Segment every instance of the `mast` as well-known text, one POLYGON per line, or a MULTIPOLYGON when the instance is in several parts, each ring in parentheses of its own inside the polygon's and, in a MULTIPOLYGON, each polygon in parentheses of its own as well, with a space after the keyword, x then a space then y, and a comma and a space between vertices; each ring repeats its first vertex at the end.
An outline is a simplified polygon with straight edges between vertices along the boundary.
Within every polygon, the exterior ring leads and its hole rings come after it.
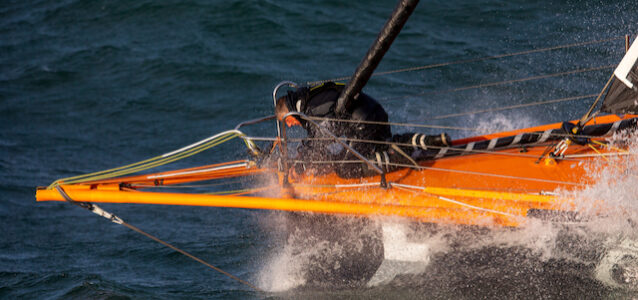
POLYGON ((407 20, 414 10, 420 0, 400 0, 392 14, 380 32, 378 36, 362 60, 339 97, 337 103, 336 112, 337 116, 345 116, 346 112, 368 81, 374 71, 393 42, 400 32, 407 20))

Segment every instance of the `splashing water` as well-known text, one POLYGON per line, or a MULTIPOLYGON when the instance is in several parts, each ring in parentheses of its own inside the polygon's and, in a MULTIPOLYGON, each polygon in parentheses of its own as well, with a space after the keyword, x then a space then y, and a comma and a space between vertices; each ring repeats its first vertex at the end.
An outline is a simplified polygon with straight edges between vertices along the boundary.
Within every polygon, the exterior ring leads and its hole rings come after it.
MULTIPOLYGON (((519 296, 531 288, 538 292, 529 296, 564 295, 563 285, 580 286, 586 295, 604 295, 609 286, 618 287, 613 280, 632 283, 638 272, 638 268, 618 273, 619 266, 623 264, 632 266, 633 262, 624 263, 638 252, 636 225, 638 221, 638 176, 634 170, 638 170, 638 137, 633 133, 617 134, 610 139, 610 146, 628 150, 626 154, 593 160, 585 165, 591 185, 577 191, 556 191, 557 195, 572 199, 577 211, 587 218, 578 223, 555 223, 532 218, 519 228, 494 228, 451 226, 417 223, 395 218, 374 218, 360 230, 347 231, 354 222, 346 217, 332 219, 331 234, 344 235, 348 238, 337 240, 322 240, 325 236, 311 234, 318 228, 298 230, 287 236, 283 245, 268 261, 261 272, 260 286, 269 291, 280 292, 298 289, 312 284, 315 273, 308 272, 308 268, 320 269, 320 274, 328 274, 340 268, 352 268, 342 265, 344 260, 351 259, 354 247, 357 254, 368 252, 413 264, 397 264, 390 266, 391 280, 379 280, 371 289, 395 286, 408 286, 448 297, 467 295, 461 287, 468 286, 481 289, 486 297, 495 296, 496 290, 511 296, 519 296), (382 239, 386 254, 370 248, 370 237, 382 239), (342 242, 347 240, 356 246, 345 246, 342 242), (397 255, 404 248, 408 256, 397 255)), ((509 119, 496 119, 496 123, 484 124, 480 128, 491 131, 495 129, 509 130, 501 124, 508 124, 509 119)), ((630 293, 638 286, 622 285, 621 290, 630 293)), ((368 259, 356 263, 374 265, 378 262, 368 259)), ((526 125, 532 122, 528 119, 518 119, 526 125)), ((276 222, 287 222, 285 218, 279 218, 276 222)))
POLYGON ((262 288, 271 291, 283 291, 302 286, 329 287, 335 286, 344 287, 359 286, 371 277, 381 263, 383 249, 379 227, 376 221, 372 219, 307 213, 298 213, 282 212, 277 218, 273 218, 270 225, 285 229, 287 233, 283 247, 272 256, 262 270, 259 280, 262 288))
POLYGON ((476 135, 488 134, 496 132, 509 131, 521 128, 529 127, 536 123, 534 119, 530 118, 529 115, 520 113, 508 115, 498 113, 487 119, 474 114, 467 122, 472 125, 477 129, 469 134, 476 135))
POLYGON ((597 215, 587 222, 591 231, 612 234, 631 235, 635 234, 633 228, 638 220, 638 172, 638 160, 636 156, 638 152, 638 137, 635 132, 625 132, 613 136, 610 140, 610 147, 627 148, 627 152, 622 155, 605 157, 595 160, 584 166, 588 170, 588 174, 594 183, 581 190, 560 192, 563 196, 573 198, 578 211, 585 215, 597 215))
POLYGON ((595 270, 595 277, 600 281, 610 286, 634 291, 638 290, 638 235, 637 228, 638 224, 638 175, 638 160, 636 156, 638 152, 638 137, 635 130, 615 134, 609 141, 609 147, 616 149, 628 149, 622 155, 607 157, 596 160, 585 166, 594 183, 579 191, 563 192, 564 196, 573 198, 577 210, 584 215, 591 216, 584 225, 590 235, 601 235, 602 244, 600 257, 595 270))

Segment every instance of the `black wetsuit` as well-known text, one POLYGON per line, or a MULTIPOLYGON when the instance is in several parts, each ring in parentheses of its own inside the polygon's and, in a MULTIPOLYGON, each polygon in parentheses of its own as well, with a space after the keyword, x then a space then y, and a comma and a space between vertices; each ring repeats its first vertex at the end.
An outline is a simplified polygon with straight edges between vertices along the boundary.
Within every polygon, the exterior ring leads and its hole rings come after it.
MULTIPOLYGON (((360 93, 346 116, 337 117, 335 109, 338 98, 345 85, 328 82, 317 86, 309 87, 302 87, 293 92, 289 92, 286 99, 286 103, 290 111, 301 112, 310 117, 330 119, 343 119, 348 122, 329 120, 314 120, 338 137, 343 137, 351 139, 382 141, 389 141, 392 137, 390 126, 386 124, 372 124, 357 122, 355 121, 370 121, 388 123, 388 115, 381 105, 367 94, 360 93)), ((319 138, 329 138, 324 132, 309 122, 299 118, 299 121, 308 133, 308 140, 304 141, 299 150, 301 156, 306 162, 321 161, 358 160, 353 154, 331 140, 315 140, 319 138)), ((329 165, 342 177, 354 177, 363 176, 369 173, 366 166, 362 164, 345 163, 329 165)), ((373 157, 375 152, 386 150, 388 145, 348 141, 349 145, 365 157, 373 157)), ((321 164, 312 164, 318 166, 321 164)))

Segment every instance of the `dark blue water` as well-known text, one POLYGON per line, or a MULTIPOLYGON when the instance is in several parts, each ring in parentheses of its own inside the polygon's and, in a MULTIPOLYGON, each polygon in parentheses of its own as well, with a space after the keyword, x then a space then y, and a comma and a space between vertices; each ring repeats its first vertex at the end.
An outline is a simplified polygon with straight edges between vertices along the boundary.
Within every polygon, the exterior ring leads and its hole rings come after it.
MULTIPOLYGON (((251 298, 264 296, 131 231, 65 203, 35 203, 35 186, 47 185, 58 178, 109 168, 155 156, 235 126, 238 122, 272 113, 271 89, 281 80, 306 82, 350 75, 396 4, 392 1, 58 1, 4 1, 0 8, 0 258, 0 298, 251 298)), ((550 79, 451 93, 432 92, 478 84, 618 63, 625 48, 623 39, 588 46, 372 78, 365 91, 380 100, 394 121, 473 127, 486 125, 492 129, 526 126, 580 117, 592 99, 475 116, 430 121, 432 116, 599 92, 612 69, 550 79)), ((638 33, 638 18, 634 1, 559 1, 552 3, 521 1, 422 1, 378 69, 383 71, 621 36, 638 33)), ((124 219, 250 282, 289 280, 261 271, 284 242, 277 238, 276 226, 265 226, 274 213, 236 209, 125 205, 102 205, 124 219)), ((430 278, 447 284, 422 284, 339 291, 314 291, 296 290, 266 294, 273 297, 358 297, 404 298, 547 297, 627 297, 632 293, 612 290, 591 281, 586 275, 554 273, 540 269, 533 278, 569 278, 569 284, 553 284, 550 280, 509 281, 506 275, 500 284, 467 278, 430 278)), ((200 155, 193 163, 213 163, 241 157, 238 143, 200 155)), ((256 134, 274 134, 272 126, 254 130, 256 134)), ((503 265, 500 271, 510 275, 516 266, 503 265)), ((468 133, 451 132, 454 138, 468 133)))

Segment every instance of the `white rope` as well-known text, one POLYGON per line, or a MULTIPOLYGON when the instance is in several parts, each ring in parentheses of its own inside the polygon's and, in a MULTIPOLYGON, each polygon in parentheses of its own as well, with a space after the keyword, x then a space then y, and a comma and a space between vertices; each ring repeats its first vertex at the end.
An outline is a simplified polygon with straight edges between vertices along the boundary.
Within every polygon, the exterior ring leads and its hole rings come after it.
POLYGON ((590 154, 576 154, 566 155, 563 157, 568 158, 581 158, 596 157, 615 156, 629 156, 638 155, 638 153, 628 153, 620 152, 616 152, 614 153, 610 153, 590 154))
MULTIPOLYGON (((518 217, 512 214, 500 211, 490 209, 472 205, 464 202, 447 198, 437 195, 429 193, 439 199, 444 201, 462 206, 472 209, 493 213, 507 216, 512 217, 518 217)), ((423 187, 389 182, 389 186, 410 189, 417 189, 427 193, 426 188, 423 187)))
MULTIPOLYGON (((416 166, 407 164, 393 163, 389 163, 389 165, 393 166, 410 168, 417 169, 438 171, 464 174, 484 176, 501 178, 532 181, 551 183, 558 184, 580 186, 585 186, 585 184, 579 183, 545 179, 525 177, 497 174, 462 170, 448 169, 432 167, 420 166, 416 166)), ((357 160, 344 160, 322 161, 310 161, 294 160, 293 163, 302 163, 325 164, 346 164, 344 163, 359 164, 363 162, 357 160)))
MULTIPOLYGON (((535 178, 496 174, 480 172, 461 170, 448 169, 432 167, 420 166, 419 169, 426 169, 436 171, 448 172, 474 175, 495 177, 502 178, 522 180, 543 182, 560 184, 573 185, 583 186, 585 184, 571 182, 552 180, 535 178)), ((392 165, 403 167, 410 167, 417 168, 415 166, 404 164, 392 163, 392 165)))

